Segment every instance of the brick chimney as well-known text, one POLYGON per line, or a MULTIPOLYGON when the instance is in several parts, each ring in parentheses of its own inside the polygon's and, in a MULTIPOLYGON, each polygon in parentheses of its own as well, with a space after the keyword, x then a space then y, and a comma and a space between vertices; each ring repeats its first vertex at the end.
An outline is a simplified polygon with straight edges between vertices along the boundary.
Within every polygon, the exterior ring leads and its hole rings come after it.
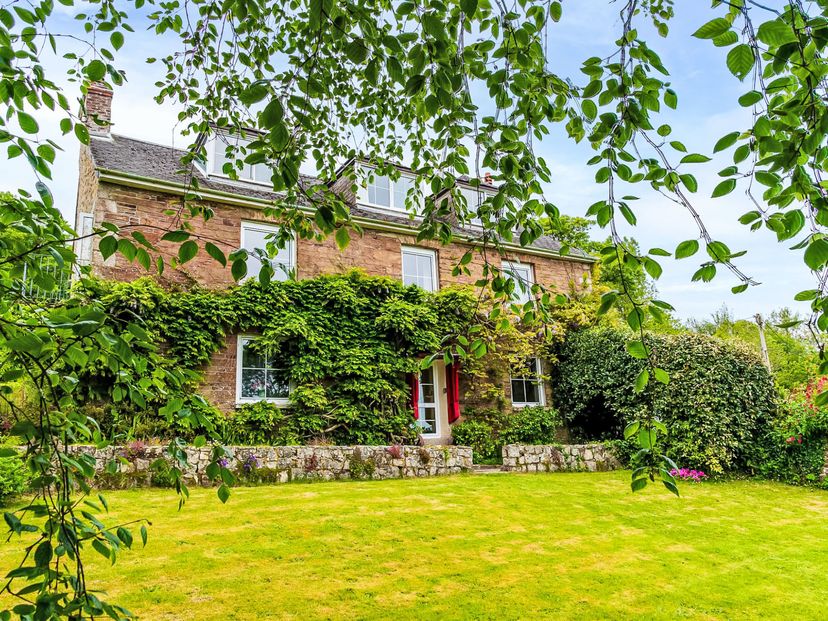
POLYGON ((93 82, 88 88, 84 101, 84 121, 88 128, 91 136, 106 137, 110 137, 111 110, 113 91, 103 83, 99 82, 93 82))
POLYGON ((491 172, 484 172, 483 183, 490 186, 493 185, 493 180, 491 172))

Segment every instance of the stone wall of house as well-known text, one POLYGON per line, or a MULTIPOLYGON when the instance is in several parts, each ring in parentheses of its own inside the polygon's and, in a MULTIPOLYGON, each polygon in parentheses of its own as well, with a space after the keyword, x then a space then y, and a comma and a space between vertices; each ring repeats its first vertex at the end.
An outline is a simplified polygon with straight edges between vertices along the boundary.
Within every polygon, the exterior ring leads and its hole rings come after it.
POLYGON ((503 470, 509 471, 528 472, 577 471, 606 471, 622 468, 621 464, 611 451, 601 444, 541 445, 532 445, 510 444, 502 447, 503 470))
MULTIPOLYGON (((189 285, 197 283, 212 289, 223 289, 233 284, 229 266, 224 268, 202 250, 190 261, 176 269, 169 268, 169 261, 177 255, 178 245, 159 240, 166 230, 177 227, 176 220, 183 207, 182 197, 173 194, 129 187, 97 180, 88 148, 82 148, 78 200, 78 212, 94 212, 95 227, 106 221, 118 225, 125 232, 141 231, 166 260, 167 267, 158 279, 166 284, 189 285)), ((332 237, 322 240, 298 240, 296 250, 296 270, 298 278, 309 278, 329 273, 339 273, 358 268, 371 275, 402 278, 402 246, 415 245, 435 249, 438 257, 438 276, 441 286, 452 284, 473 284, 482 274, 483 258, 479 254, 468 266, 470 275, 452 276, 452 268, 470 246, 463 244, 441 246, 434 242, 417 242, 415 236, 371 229, 366 227, 360 237, 355 234, 348 248, 340 250, 332 237)), ((205 201, 204 206, 212 210, 213 216, 206 224, 200 216, 190 220, 193 235, 208 239, 228 254, 239 247, 242 221, 267 221, 259 208, 205 201)), ((223 412, 232 412, 236 406, 236 335, 229 335, 226 344, 204 371, 203 393, 223 412)), ((591 267, 590 263, 516 252, 503 258, 532 265, 536 282, 565 291, 588 283, 591 267)), ((104 260, 95 245, 92 254, 93 271, 101 277, 128 281, 148 274, 141 266, 117 253, 104 260)), ((506 376, 503 380, 508 405, 509 383, 506 376)), ((464 381, 460 394, 464 397, 470 392, 464 381)), ((461 397, 461 409, 465 409, 466 399, 461 397)))
MULTIPOLYGON (((438 276, 441 286, 452 284, 472 284, 482 276, 484 261, 479 252, 468 266, 471 274, 452 276, 452 269, 470 246, 463 244, 440 245, 436 242, 417 242, 415 235, 401 234, 364 228, 361 236, 354 235, 348 247, 340 250, 332 236, 320 241, 299 239, 296 246, 296 269, 298 278, 312 278, 322 274, 339 273, 358 268, 371 275, 402 278, 402 246, 417 246, 436 250, 438 257, 438 276)), ((178 244, 160 241, 161 234, 174 227, 184 202, 180 196, 106 183, 98 183, 94 175, 83 175, 79 181, 78 210, 88 214, 92 202, 94 207, 96 227, 104 220, 117 225, 128 232, 139 231, 159 249, 159 253, 168 261, 177 255, 178 244)), ((213 202, 204 202, 214 215, 206 224, 199 216, 189 221, 192 234, 211 241, 227 253, 237 250, 241 242, 241 221, 269 221, 259 209, 213 202)), ((563 292, 582 287, 591 274, 591 264, 575 260, 535 255, 521 252, 509 252, 503 259, 532 265, 536 282, 563 292)), ((194 259, 176 269, 166 269, 161 279, 181 284, 196 283, 209 288, 222 289, 234 284, 229 267, 223 267, 201 250, 194 259)), ((147 274, 142 267, 117 253, 104 260, 96 248, 92 261, 95 272, 102 277, 123 280, 131 280, 147 274)), ((82 163, 87 161, 88 154, 82 154, 82 163)))
MULTIPOLYGON (((253 479, 270 483, 282 483, 297 480, 380 479, 424 477, 462 473, 472 469, 472 448, 458 446, 326 446, 228 447, 230 454, 226 466, 243 478, 248 475, 253 479)), ((98 449, 92 446, 77 446, 72 449, 77 454, 94 455, 100 484, 121 487, 148 485, 152 482, 154 462, 165 459, 165 447, 158 445, 129 445, 98 449), (118 474, 105 474, 106 465, 112 461, 118 464, 118 474)), ((205 472, 211 456, 211 447, 188 447, 187 451, 189 467, 185 472, 185 480, 191 484, 212 485, 205 472)))

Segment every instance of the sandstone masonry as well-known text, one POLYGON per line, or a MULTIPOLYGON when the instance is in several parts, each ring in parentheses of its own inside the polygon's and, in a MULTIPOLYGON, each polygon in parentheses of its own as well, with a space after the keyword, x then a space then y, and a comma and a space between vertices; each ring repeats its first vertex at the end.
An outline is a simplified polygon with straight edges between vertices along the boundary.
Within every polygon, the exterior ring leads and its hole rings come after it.
POLYGON ((502 451, 504 471, 532 472, 577 471, 606 471, 622 468, 621 464, 611 451, 601 444, 581 444, 554 446, 550 445, 528 445, 513 444, 503 446, 502 451))

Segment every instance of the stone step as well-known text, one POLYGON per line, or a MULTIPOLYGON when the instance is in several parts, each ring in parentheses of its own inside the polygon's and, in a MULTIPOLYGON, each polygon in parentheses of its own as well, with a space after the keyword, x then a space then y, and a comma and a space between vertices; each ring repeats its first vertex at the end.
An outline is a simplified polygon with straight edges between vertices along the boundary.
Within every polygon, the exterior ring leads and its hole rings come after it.
POLYGON ((482 464, 474 464, 472 467, 472 474, 491 474, 503 472, 502 466, 498 465, 482 464))

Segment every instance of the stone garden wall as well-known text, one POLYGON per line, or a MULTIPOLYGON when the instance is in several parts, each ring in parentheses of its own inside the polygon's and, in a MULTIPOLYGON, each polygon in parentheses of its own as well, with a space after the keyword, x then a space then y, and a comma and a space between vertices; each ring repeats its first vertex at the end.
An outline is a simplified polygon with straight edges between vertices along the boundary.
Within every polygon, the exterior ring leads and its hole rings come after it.
MULTIPOLYGON (((378 479, 433 476, 459 473, 472 470, 472 448, 457 446, 399 446, 335 446, 227 447, 232 457, 227 459, 226 467, 235 473, 242 481, 272 483, 281 483, 295 480, 378 479)), ((165 459, 165 447, 158 445, 143 445, 136 443, 126 446, 114 446, 100 449, 90 446, 73 446, 74 452, 95 455, 98 485, 120 488, 154 484, 163 486, 169 468, 165 459), (107 464, 115 462, 118 466, 117 472, 107 471, 107 464)), ((211 456, 211 447, 191 448, 187 449, 189 467, 185 474, 185 480, 190 484, 211 485, 205 471, 211 456)))
POLYGON ((558 446, 550 445, 530 445, 510 444, 502 447, 503 465, 502 469, 507 471, 530 472, 575 471, 604 471, 617 469, 622 467, 617 458, 602 444, 579 444, 558 446))

